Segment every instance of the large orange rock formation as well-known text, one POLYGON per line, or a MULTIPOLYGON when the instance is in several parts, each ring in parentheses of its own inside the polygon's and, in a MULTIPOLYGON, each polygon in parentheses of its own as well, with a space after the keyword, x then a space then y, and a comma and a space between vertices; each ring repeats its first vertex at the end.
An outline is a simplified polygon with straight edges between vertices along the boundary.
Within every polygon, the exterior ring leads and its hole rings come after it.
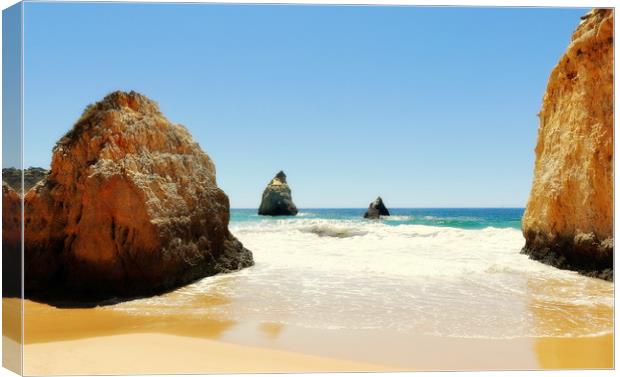
POLYGON ((88 297, 126 296, 156 293, 208 275, 239 269, 253 264, 252 254, 228 231, 229 201, 224 192, 217 187, 214 164, 183 126, 172 124, 160 112, 156 103, 137 93, 113 92, 100 102, 88 107, 75 126, 54 146, 50 174, 25 194, 25 288, 28 295, 55 295, 59 292, 74 297, 81 295, 88 297))
POLYGON ((561 268, 576 270, 588 275, 613 280, 613 72, 614 68, 613 33, 613 9, 595 9, 583 17, 565 54, 551 73, 540 114, 533 185, 522 223, 526 244, 523 251, 533 258, 561 268))

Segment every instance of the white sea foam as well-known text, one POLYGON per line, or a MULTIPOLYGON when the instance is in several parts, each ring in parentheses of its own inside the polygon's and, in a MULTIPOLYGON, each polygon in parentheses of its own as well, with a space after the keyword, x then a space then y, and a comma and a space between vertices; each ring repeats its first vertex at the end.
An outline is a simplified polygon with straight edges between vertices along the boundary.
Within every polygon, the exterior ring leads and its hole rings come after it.
POLYGON ((176 299, 154 298, 121 304, 120 310, 163 310, 196 312, 195 300, 203 295, 221 295, 231 300, 223 305, 204 307, 204 311, 221 312, 228 318, 287 323, 306 327, 378 329, 446 336, 498 338, 553 336, 587 336, 612 331, 610 316, 613 305, 613 284, 561 270, 530 260, 519 252, 525 240, 519 230, 492 228, 474 230, 418 225, 389 225, 380 221, 320 219, 309 217, 233 223, 230 230, 254 253, 256 266, 236 273, 207 278, 172 293, 176 299))
POLYGON ((527 270, 559 273, 554 269, 528 260, 518 253, 524 241, 519 230, 490 228, 479 230, 471 230, 420 225, 405 225, 391 226, 378 222, 343 220, 312 219, 308 220, 283 220, 249 224, 233 225, 230 230, 255 252, 257 260, 269 264, 295 266, 301 269, 319 269, 328 271, 366 274, 370 272, 392 276, 399 275, 410 277, 458 277, 464 274, 485 273, 489 268, 512 269, 521 272, 527 270), (321 258, 322 254, 330 258, 321 258))
POLYGON ((296 216, 299 218, 312 217, 314 217, 319 216, 315 213, 311 212, 299 212, 296 216))
POLYGON ((414 216, 408 215, 390 215, 392 216, 383 217, 382 220, 385 221, 390 222, 394 222, 409 221, 414 219, 414 216))

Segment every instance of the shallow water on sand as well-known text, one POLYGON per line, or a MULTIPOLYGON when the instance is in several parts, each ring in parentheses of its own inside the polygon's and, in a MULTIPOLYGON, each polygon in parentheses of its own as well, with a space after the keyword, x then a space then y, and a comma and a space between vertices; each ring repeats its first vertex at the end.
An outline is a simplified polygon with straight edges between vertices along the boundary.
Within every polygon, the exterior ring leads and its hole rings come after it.
MULTIPOLYGON (((205 279, 166 295, 117 305, 117 310, 146 314, 153 312, 179 312, 218 315, 228 319, 278 323, 310 328, 339 329, 392 330, 403 333, 472 338, 563 337, 599 335, 613 331, 613 284, 553 268, 531 260, 519 253, 524 241, 521 232, 513 226, 472 229, 438 226, 403 223, 403 216, 383 221, 367 221, 351 216, 329 216, 307 210, 298 218, 242 220, 231 222, 231 231, 254 253, 256 266, 239 272, 205 279), (226 297, 227 301, 219 305, 202 305, 203 297, 226 297)), ((461 212, 461 218, 453 217, 453 221, 469 221, 474 215, 461 212)), ((497 221, 507 223, 500 215, 497 221)))

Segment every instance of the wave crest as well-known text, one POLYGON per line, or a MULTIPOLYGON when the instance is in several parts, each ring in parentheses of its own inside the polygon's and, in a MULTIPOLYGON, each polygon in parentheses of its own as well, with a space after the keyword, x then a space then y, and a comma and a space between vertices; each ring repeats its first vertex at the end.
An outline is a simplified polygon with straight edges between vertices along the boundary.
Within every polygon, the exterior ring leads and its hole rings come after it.
POLYGON ((303 227, 299 229, 302 232, 315 234, 322 237, 346 238, 350 237, 363 236, 369 232, 360 229, 345 227, 337 226, 330 224, 316 224, 307 227, 303 227))

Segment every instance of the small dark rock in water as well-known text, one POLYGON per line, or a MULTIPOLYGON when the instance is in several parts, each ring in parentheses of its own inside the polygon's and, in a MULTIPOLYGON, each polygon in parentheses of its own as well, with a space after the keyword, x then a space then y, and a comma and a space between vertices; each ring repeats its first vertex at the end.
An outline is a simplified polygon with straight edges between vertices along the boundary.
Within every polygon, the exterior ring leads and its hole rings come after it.
MULTIPOLYGON (((43 179, 49 172, 48 170, 38 167, 31 167, 24 170, 24 191, 27 191, 37 183, 43 179)), ((12 188, 18 192, 21 192, 21 169, 13 168, 2 168, 2 180, 8 184, 12 188)))
POLYGON ((270 182, 264 191, 262 196, 262 200, 258 212, 259 215, 277 216, 292 216, 297 215, 298 211, 292 200, 291 191, 286 179, 286 174, 281 170, 270 182))
POLYGON ((383 202, 381 197, 379 197, 370 204, 368 210, 364 213, 364 218, 374 219, 378 219, 382 216, 391 216, 388 210, 385 206, 383 202))

